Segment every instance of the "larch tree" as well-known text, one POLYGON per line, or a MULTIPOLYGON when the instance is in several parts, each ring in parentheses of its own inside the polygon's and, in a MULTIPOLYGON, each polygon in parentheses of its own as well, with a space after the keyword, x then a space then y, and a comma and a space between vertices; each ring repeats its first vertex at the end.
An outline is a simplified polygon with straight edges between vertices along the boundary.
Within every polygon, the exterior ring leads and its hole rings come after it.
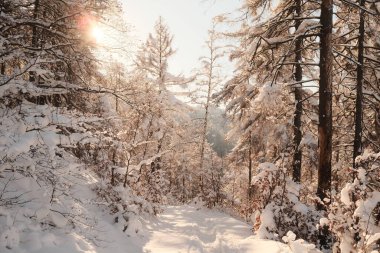
POLYGON ((174 96, 175 92, 169 88, 173 86, 180 86, 185 85, 194 80, 194 78, 186 78, 181 75, 174 75, 170 73, 168 67, 170 58, 175 52, 172 48, 172 44, 173 36, 169 33, 169 29, 160 16, 155 25, 154 33, 149 35, 146 42, 140 47, 135 60, 135 71, 141 75, 149 88, 150 92, 155 91, 155 94, 150 94, 148 99, 145 99, 145 112, 141 119, 140 127, 145 144, 141 145, 142 151, 142 160, 150 162, 139 167, 138 183, 146 185, 145 196, 151 196, 152 202, 160 202, 170 190, 174 194, 181 194, 183 199, 191 195, 180 190, 183 185, 192 185, 187 182, 180 182, 176 180, 182 170, 192 170, 183 166, 178 165, 180 157, 185 153, 190 154, 192 150, 195 152, 190 140, 194 130, 189 123, 189 116, 190 108, 174 96), (169 179, 169 184, 164 183, 169 179))
POLYGON ((212 96, 218 86, 221 82, 221 75, 220 70, 221 66, 219 62, 224 53, 224 49, 218 42, 218 37, 219 35, 216 30, 216 24, 214 21, 212 27, 208 33, 208 38, 205 44, 209 55, 200 57, 201 67, 197 75, 197 88, 193 93, 193 102, 201 106, 200 113, 202 114, 199 119, 194 120, 195 124, 199 125, 199 162, 198 169, 200 189, 201 189, 200 196, 202 198, 210 205, 215 204, 218 194, 215 187, 220 184, 220 177, 222 169, 220 165, 220 159, 213 149, 208 141, 209 132, 213 106, 212 96))
POLYGON ((150 78, 156 83, 159 93, 167 90, 169 86, 176 85, 184 85, 188 83, 194 79, 187 79, 180 75, 176 76, 168 72, 168 61, 175 51, 172 47, 173 36, 170 34, 169 30, 162 17, 159 17, 154 27, 154 33, 149 35, 147 40, 141 47, 135 61, 137 68, 144 71, 148 74, 148 78, 150 78))
MULTIPOLYGON (((115 119, 112 108, 105 106, 106 102, 114 101, 102 95, 118 96, 123 103, 129 100, 124 96, 104 87, 94 87, 101 80, 93 50, 96 45, 93 37, 90 36, 92 26, 96 24, 96 19, 101 18, 100 13, 105 4, 112 4, 112 1, 48 1, 44 0, 28 1, 13 0, 0 2, 0 50, 1 64, 0 85, 2 89, 0 108, 2 116, 2 128, 7 130, 12 138, 2 148, 2 164, 14 164, 15 171, 1 171, 1 184, 5 183, 3 175, 29 179, 41 188, 41 203, 57 211, 61 217, 77 227, 84 225, 83 221, 88 217, 82 216, 68 192, 70 186, 80 182, 82 177, 78 169, 83 165, 90 169, 92 174, 102 180, 105 184, 94 187, 99 197, 111 204, 110 212, 118 211, 129 212, 123 206, 116 204, 123 196, 112 188, 124 182, 117 170, 124 166, 127 143, 120 138, 122 122, 115 119), (12 144, 25 147, 10 158, 12 144), (14 131, 14 123, 21 125, 22 129, 14 131), (31 141, 28 145, 21 141, 26 137, 31 141), (61 200, 65 203, 71 203, 63 207, 58 204, 61 200)), ((36 225, 49 223, 48 219, 37 221, 36 225)))
MULTIPOLYGON (((236 173, 244 175, 247 180, 243 196, 235 196, 236 201, 243 204, 239 205, 243 212, 264 211, 287 215, 275 215, 276 228, 270 228, 279 235, 286 234, 285 230, 293 226, 295 231, 298 224, 290 222, 285 224, 285 220, 292 220, 291 216, 301 217, 306 220, 311 218, 298 213, 292 207, 294 200, 284 200, 280 195, 285 193, 288 185, 293 185, 295 181, 303 181, 308 183, 301 186, 302 190, 295 194, 295 198, 307 205, 314 205, 308 196, 314 193, 316 188, 313 171, 313 167, 303 167, 305 172, 301 174, 301 148, 314 145, 315 122, 308 111, 303 118, 303 103, 308 110, 312 106, 310 101, 315 99, 316 93, 307 90, 308 86, 317 80, 316 70, 318 66, 316 41, 319 34, 318 7, 314 1, 244 1, 241 29, 235 33, 227 33, 230 37, 239 39, 240 44, 232 51, 230 58, 236 62, 236 66, 233 77, 225 84, 224 88, 218 95, 219 100, 227 102, 226 109, 232 119, 234 127, 229 135, 237 137, 237 143, 229 157, 232 166, 241 171, 236 173), (309 128, 311 132, 303 142, 303 131, 309 128), (303 122, 311 122, 310 126, 304 126, 303 122), (294 181, 289 178, 293 177, 294 181)), ((317 232, 312 228, 308 234, 300 232, 297 236, 304 238, 311 238, 317 232)), ((304 164, 313 164, 316 159, 312 156, 305 156, 304 164)), ((263 222, 256 227, 260 231, 267 230, 263 222)), ((263 233, 264 237, 269 234, 263 233)))
POLYGON ((200 81, 200 89, 205 90, 205 96, 201 97, 201 99, 206 101, 200 101, 204 108, 204 115, 202 125, 201 139, 200 148, 200 169, 203 170, 205 151, 207 139, 207 135, 209 124, 209 117, 210 109, 212 101, 211 102, 212 95, 216 87, 220 82, 219 68, 220 68, 218 61, 223 55, 222 48, 217 45, 217 37, 218 35, 215 29, 215 23, 212 28, 209 32, 209 37, 206 43, 207 49, 210 55, 201 57, 202 69, 200 73, 201 80, 200 81))
POLYGON ((319 97, 319 125, 318 129, 319 137, 319 158, 318 181, 318 189, 317 193, 321 201, 325 201, 329 202, 331 187, 331 169, 332 147, 332 71, 333 65, 332 42, 332 35, 333 21, 332 17, 333 13, 333 4, 332 0, 323 0, 321 4, 321 19, 320 54, 320 74, 319 97))
POLYGON ((137 56, 136 63, 137 67, 141 69, 146 71, 153 80, 157 83, 159 92, 163 91, 167 88, 165 84, 167 79, 168 59, 174 54, 174 50, 172 48, 172 44, 173 36, 169 34, 167 26, 165 25, 162 17, 159 17, 158 21, 155 24, 154 30, 154 34, 149 34, 147 41, 143 45, 140 50, 137 56))
MULTIPOLYGON (((332 92, 333 72, 332 74, 333 66, 332 34, 333 28, 333 0, 322 0, 321 7, 320 21, 322 26, 321 28, 320 43, 320 70, 319 93, 319 123, 318 130, 319 150, 318 183, 317 194, 320 199, 317 206, 321 209, 326 209, 325 205, 329 205, 331 202, 331 195, 332 155, 332 92)), ((329 237, 328 227, 324 224, 319 239, 320 247, 328 249, 331 248, 329 237)))
MULTIPOLYGON (((300 145, 302 138, 302 115, 303 111, 302 96, 302 65, 301 67, 302 59, 302 37, 300 36, 296 38, 295 45, 295 67, 294 78, 296 82, 294 90, 294 96, 296 104, 296 107, 294 115, 294 124, 293 143, 294 147, 293 164, 293 180, 297 182, 301 181, 302 154, 300 145)), ((295 9, 295 15, 296 19, 294 29, 298 30, 302 22, 301 18, 302 12, 302 0, 296 0, 295 9)))
POLYGON ((373 64, 370 59, 366 59, 366 56, 373 55, 376 51, 376 47, 373 47, 372 37, 374 36, 373 31, 370 27, 370 19, 376 20, 376 14, 367 7, 366 1, 359 1, 358 4, 343 2, 336 7, 336 31, 334 37, 334 82, 338 83, 333 88, 335 93, 333 102, 334 118, 335 123, 333 127, 336 134, 333 140, 333 148, 336 155, 336 161, 343 160, 352 159, 352 166, 355 167, 355 158, 362 153, 365 148, 368 147, 368 136, 371 136, 368 126, 369 115, 373 112, 373 108, 376 107, 371 96, 365 96, 366 91, 372 90, 372 82, 373 64), (350 17, 346 14, 350 13, 350 17))
POLYGON ((359 28, 357 58, 358 59, 356 75, 356 91, 355 122, 355 131, 353 153, 353 167, 355 167, 355 160, 357 156, 361 154, 362 150, 362 136, 363 106, 363 93, 364 71, 364 50, 365 28, 365 15, 364 17, 365 12, 363 9, 365 6, 365 0, 360 0, 360 5, 361 9, 359 12, 359 28))
MULTIPOLYGON (((166 92, 170 81, 169 79, 170 75, 168 72, 168 60, 175 52, 172 48, 172 43, 173 37, 169 32, 168 28, 164 22, 162 17, 160 16, 155 25, 154 30, 154 34, 149 34, 147 41, 142 45, 135 61, 137 69, 143 71, 156 87, 160 98, 158 102, 158 109, 157 118, 155 121, 153 115, 149 123, 147 136, 153 136, 154 131, 164 133, 165 130, 161 131, 162 126, 157 125, 155 130, 152 129, 153 125, 158 124, 153 122, 162 120, 163 112, 164 114, 162 106, 164 96, 168 94, 166 92)), ((157 149, 157 153, 161 152, 163 139, 164 141, 165 134, 161 135, 158 140, 157 149)), ((157 158, 152 167, 152 172, 153 172, 160 167, 161 158, 157 158)))
POLYGON ((250 14, 243 25, 240 31, 235 34, 228 34, 232 37, 239 37, 242 45, 231 53, 231 59, 236 60, 237 64, 234 77, 227 83, 219 98, 230 102, 227 109, 236 115, 239 120, 243 122, 245 145, 253 143, 255 151, 250 148, 245 149, 254 155, 261 152, 277 156, 281 153, 288 153, 293 156, 292 163, 292 172, 294 180, 299 182, 301 178, 302 154, 300 145, 302 138, 302 102, 314 96, 306 93, 302 85, 315 80, 314 67, 318 66, 315 60, 316 51, 314 43, 319 25, 315 13, 316 8, 315 4, 309 1, 280 1, 275 4, 270 1, 255 1, 245 3, 246 13, 250 14), (268 117, 256 115, 254 111, 250 114, 250 110, 257 111, 252 104, 255 98, 263 96, 265 94, 269 94, 268 98, 264 98, 264 102, 280 94, 279 100, 284 103, 284 108, 272 109, 272 116, 281 118, 261 131, 270 131, 281 136, 291 136, 290 131, 293 130, 293 146, 281 145, 272 141, 268 141, 268 133, 255 134, 260 128, 253 126, 268 117), (289 108, 285 111, 294 111, 291 115, 279 112, 289 105, 292 98, 285 92, 294 93, 294 108, 289 108), (293 126, 287 124, 289 118, 293 118, 293 126), (257 145, 263 140, 265 146, 257 145))

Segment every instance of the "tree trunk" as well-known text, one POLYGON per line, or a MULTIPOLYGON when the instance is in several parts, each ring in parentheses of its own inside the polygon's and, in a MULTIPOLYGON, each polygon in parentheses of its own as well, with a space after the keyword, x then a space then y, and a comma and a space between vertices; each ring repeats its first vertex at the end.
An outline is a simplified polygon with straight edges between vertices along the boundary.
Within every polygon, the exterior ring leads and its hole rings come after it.
MULTIPOLYGON (((353 168, 357 168, 356 167, 355 161, 357 156, 361 154, 362 150, 362 131, 363 109, 363 91, 364 69, 364 41, 365 37, 364 14, 365 0, 360 0, 360 6, 362 7, 359 11, 359 26, 358 49, 358 55, 356 92, 355 119, 355 131, 353 153, 353 168)), ((354 231, 354 238, 356 243, 360 242, 360 235, 357 224, 358 226, 359 219, 357 218, 352 229, 354 231)), ((353 199, 355 203, 357 197, 353 193, 353 199)), ((354 175, 352 180, 356 179, 354 175)))
POLYGON ((203 127, 202 138, 200 156, 201 156, 200 161, 200 167, 201 171, 203 169, 204 157, 206 141, 208 124, 209 106, 210 106, 212 87, 213 76, 214 66, 214 49, 212 37, 210 41, 211 44, 209 48, 210 50, 210 65, 208 71, 208 77, 207 83, 208 87, 207 88, 207 95, 205 107, 205 113, 203 123, 203 127))
POLYGON ((202 172, 204 161, 204 157, 206 141, 208 124, 209 103, 209 99, 210 95, 208 95, 208 96, 205 108, 205 113, 203 125, 202 138, 201 142, 200 159, 200 168, 199 168, 202 172))
POLYGON ((318 129, 319 141, 319 155, 318 178, 318 187, 317 194, 322 201, 326 198, 330 198, 331 184, 331 169, 332 147, 332 70, 333 66, 332 41, 332 31, 333 21, 332 17, 333 11, 333 0, 323 0, 321 7, 321 23, 322 25, 320 39, 320 65, 319 110, 319 125, 318 129))
MULTIPOLYGON (((151 167, 151 173, 153 173, 161 169, 161 159, 162 161, 161 157, 158 157, 152 162, 151 167)), ((157 156, 160 152, 162 147, 163 138, 166 136, 164 135, 165 136, 161 139, 159 141, 157 149, 157 154, 156 152, 157 156)))
POLYGON ((378 106, 375 110, 375 123, 374 121, 375 127, 375 137, 374 135, 376 142, 379 142, 380 138, 380 109, 378 106))
MULTIPOLYGON (((363 78, 364 66, 364 40, 365 36, 364 17, 364 8, 362 8, 360 11, 359 29, 358 46, 358 60, 357 69, 356 100, 355 124, 355 135, 354 139, 353 160, 353 167, 356 168, 355 161, 356 157, 361 154, 362 150, 362 131, 363 109, 363 82, 364 76, 363 78)), ((360 0, 360 6, 364 7, 365 3, 365 0, 360 0)))
MULTIPOLYGON (((302 153, 300 147, 299 147, 302 137, 301 127, 302 121, 301 122, 303 108, 302 101, 302 84, 297 85, 295 88, 295 94, 296 108, 294 116, 294 134, 293 143, 294 147, 293 168, 293 180, 296 182, 300 182, 301 180, 302 153)), ((299 35, 295 42, 295 63, 296 61, 295 68, 295 81, 298 82, 302 81, 302 68, 301 64, 302 60, 302 39, 299 35)), ((299 17, 301 16, 301 0, 296 0, 296 16, 299 17)), ((301 24, 301 19, 296 19, 295 24, 295 30, 297 30, 301 24)))
POLYGON ((252 185, 252 136, 250 133, 249 140, 249 157, 248 174, 248 200, 250 201, 252 197, 252 193, 253 191, 251 183, 252 185))
POLYGON ((0 71, 1 75, 5 75, 5 62, 3 62, 2 64, 1 62, 1 67, 0 71))
MULTIPOLYGON (((332 149, 332 73, 333 65, 332 42, 333 12, 333 0, 322 0, 321 7, 321 15, 320 20, 322 27, 321 26, 320 43, 320 71, 319 94, 319 125, 318 129, 319 143, 319 155, 318 178, 317 196, 319 197, 321 202, 317 203, 317 208, 321 210, 326 210, 326 204, 329 205, 331 197, 331 171, 332 149)), ((331 249, 331 241, 327 225, 320 229, 319 242, 321 249, 331 249)))
MULTIPOLYGON (((127 160, 126 171, 124 176, 124 180, 123 187, 125 188, 127 186, 128 180, 129 169, 132 158, 133 149, 129 150, 129 156, 127 160)), ((132 138, 132 143, 135 143, 137 135, 138 130, 140 126, 140 113, 138 116, 138 121, 137 119, 136 125, 134 129, 133 140, 132 138)))
MULTIPOLYGON (((35 25, 33 25, 32 30, 32 47, 36 48, 37 46, 38 48, 38 41, 37 26, 35 25)), ((33 15, 33 19, 35 22, 38 16, 39 8, 40 7, 39 0, 35 0, 34 4, 33 15)), ((36 80, 36 75, 35 71, 30 71, 29 74, 29 81, 31 82, 35 82, 36 80)))
MULTIPOLYGON (((4 65, 6 65, 5 60, 2 60, 0 71, 1 76, 2 75, 5 75, 5 70, 6 66, 4 65)), ((7 9, 5 4, 4 1, 0 1, 0 15, 7 9)))

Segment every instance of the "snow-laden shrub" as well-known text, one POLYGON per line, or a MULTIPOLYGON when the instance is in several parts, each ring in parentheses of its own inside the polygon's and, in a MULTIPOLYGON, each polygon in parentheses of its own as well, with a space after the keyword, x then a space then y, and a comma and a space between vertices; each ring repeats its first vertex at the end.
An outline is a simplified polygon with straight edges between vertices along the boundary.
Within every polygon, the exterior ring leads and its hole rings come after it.
MULTIPOLYGON (((125 145, 117 136, 110 134, 115 124, 98 114, 92 105, 75 109, 67 107, 65 103, 53 105, 49 98, 55 94, 67 94, 67 90, 50 88, 44 90, 31 85, 25 87, 14 83, 8 86, 2 86, 0 90, 0 194, 0 253, 5 248, 17 248, 20 243, 24 243, 27 248, 37 251, 46 244, 58 242, 45 237, 54 229, 55 233, 77 233, 89 240, 97 241, 95 229, 97 221, 90 213, 93 207, 106 206, 106 212, 119 213, 124 217, 123 229, 138 232, 141 213, 154 213, 153 208, 145 199, 139 197, 127 187, 122 187, 124 175, 117 174, 123 164, 125 145), (106 196, 99 202, 99 197, 104 191, 106 196), (95 193, 91 190, 99 188, 103 190, 95 193)), ((76 100, 70 103, 85 103, 78 93, 76 100)), ((97 95, 91 95, 96 102, 97 95)))
POLYGON ((297 237, 314 242, 316 239, 318 232, 314 222, 318 220, 319 214, 314 207, 301 202, 299 199, 300 185, 288 178, 285 168, 280 168, 276 165, 271 163, 263 163, 259 165, 257 175, 253 177, 252 182, 253 197, 252 202, 253 210, 256 210, 256 216, 254 219, 256 231, 260 238, 274 239, 278 240, 284 236, 289 231, 293 231, 297 233, 297 237))
POLYGON ((155 165, 151 165, 143 167, 145 168, 141 170, 141 174, 139 177, 139 182, 136 183, 134 187, 136 192, 139 192, 139 195, 143 196, 147 200, 152 203, 155 203, 157 207, 155 211, 159 211, 158 204, 166 204, 166 195, 168 195, 169 191, 168 187, 169 183, 166 171, 162 169, 154 171, 153 172, 151 167, 155 165))
POLYGON ((260 112, 266 114, 266 113, 272 115, 274 111, 277 112, 282 110, 285 103, 286 98, 283 93, 283 89, 280 84, 275 83, 273 84, 269 82, 270 83, 266 83, 261 87, 260 88, 258 94, 253 101, 253 106, 254 104, 255 111, 260 112))
POLYGON ((329 224, 331 229, 338 241, 335 246, 337 251, 343 253, 357 252, 361 253, 368 252, 378 252, 380 248, 380 162, 378 161, 380 154, 369 153, 365 152, 362 156, 357 157, 356 162, 358 169, 351 169, 354 180, 346 184, 332 204, 331 211, 329 215, 329 224))
POLYGON ((115 187, 104 181, 102 181, 95 185, 95 191, 96 191, 101 203, 104 203, 110 210, 111 215, 114 217, 114 222, 121 230, 129 235, 135 235, 142 232, 141 218, 144 214, 153 215, 162 210, 159 205, 151 203, 142 197, 137 196, 129 186, 124 187, 122 186, 117 186, 115 187))
MULTIPOLYGON (((65 106, 58 107, 51 105, 52 101, 48 100, 60 94, 64 97, 65 91, 58 89, 40 89, 31 85, 25 87, 16 83, 1 87, 0 94, 0 115, 1 119, 0 130, 0 237, 0 252, 3 247, 14 248, 21 242, 32 242, 32 235, 36 237, 45 231, 53 229, 70 229, 85 230, 96 222, 88 217, 83 204, 78 199, 88 199, 91 194, 87 191, 92 183, 91 179, 91 172, 86 170, 84 165, 71 151, 79 141, 87 138, 88 134, 83 131, 82 124, 91 119, 84 116, 76 110, 69 110, 65 106)), ((32 246, 38 250, 41 245, 32 246)))
POLYGON ((302 239, 296 239, 296 235, 291 231, 288 231, 286 235, 282 237, 282 241, 286 243, 289 247, 293 253, 306 253, 304 252, 315 253, 319 252, 321 251, 317 250, 314 244, 311 244, 302 239))

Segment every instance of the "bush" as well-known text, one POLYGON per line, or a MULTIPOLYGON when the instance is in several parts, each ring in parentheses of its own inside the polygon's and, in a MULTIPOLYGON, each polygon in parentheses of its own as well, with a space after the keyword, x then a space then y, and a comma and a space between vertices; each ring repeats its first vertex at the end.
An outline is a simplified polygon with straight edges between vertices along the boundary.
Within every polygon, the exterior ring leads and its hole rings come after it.
POLYGON ((259 166, 257 175, 253 177, 252 183, 253 193, 252 205, 254 210, 258 210, 259 214, 254 225, 257 229, 257 233, 261 238, 272 239, 279 239, 286 235, 288 231, 296 231, 298 237, 315 243, 318 231, 315 225, 316 221, 319 220, 320 214, 316 211, 314 207, 301 202, 299 199, 300 185, 291 180, 287 175, 286 170, 271 163, 262 163, 259 166))

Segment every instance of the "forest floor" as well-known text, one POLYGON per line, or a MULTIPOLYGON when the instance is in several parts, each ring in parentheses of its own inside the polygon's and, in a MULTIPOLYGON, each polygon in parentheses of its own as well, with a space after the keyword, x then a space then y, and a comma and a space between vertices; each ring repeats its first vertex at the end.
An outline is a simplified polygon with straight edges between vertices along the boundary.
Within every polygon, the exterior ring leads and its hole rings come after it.
POLYGON ((203 208, 198 208, 194 206, 184 205, 186 206, 175 206, 167 207, 163 213, 159 215, 156 222, 147 226, 149 239, 146 244, 142 246, 142 252, 147 253, 177 253, 181 252, 196 253, 232 253, 255 252, 275 253, 286 252, 292 252, 289 246, 278 242, 267 240, 261 240, 254 237, 251 226, 228 215, 220 212, 203 208))
MULTIPOLYGON (((319 251, 313 249, 313 245, 308 244, 302 240, 290 239, 287 244, 276 241, 258 239, 253 233, 251 225, 234 218, 223 212, 193 205, 170 206, 164 207, 164 211, 156 217, 149 216, 144 218, 139 217, 131 218, 127 231, 122 233, 121 224, 114 222, 114 217, 106 213, 107 209, 101 210, 97 205, 88 205, 87 209, 96 222, 91 228, 84 230, 69 230, 68 227, 60 229, 35 229, 28 232, 18 233, 8 233, 8 241, 12 236, 19 239, 19 243, 13 248, 0 248, 0 253, 135 253, 256 253, 314 253, 319 251)), ((6 238, 0 238, 0 242, 6 238)))
POLYGON ((308 244, 301 240, 294 240, 287 244, 276 241, 258 239, 252 231, 251 225, 234 218, 222 212, 190 205, 184 205, 180 206, 169 206, 165 208, 164 212, 154 219, 144 220, 142 226, 143 232, 138 236, 132 236, 124 239, 122 245, 111 244, 114 249, 107 247, 95 252, 110 253, 122 252, 127 253, 256 253, 308 253, 320 252, 314 249, 312 245, 308 244))

